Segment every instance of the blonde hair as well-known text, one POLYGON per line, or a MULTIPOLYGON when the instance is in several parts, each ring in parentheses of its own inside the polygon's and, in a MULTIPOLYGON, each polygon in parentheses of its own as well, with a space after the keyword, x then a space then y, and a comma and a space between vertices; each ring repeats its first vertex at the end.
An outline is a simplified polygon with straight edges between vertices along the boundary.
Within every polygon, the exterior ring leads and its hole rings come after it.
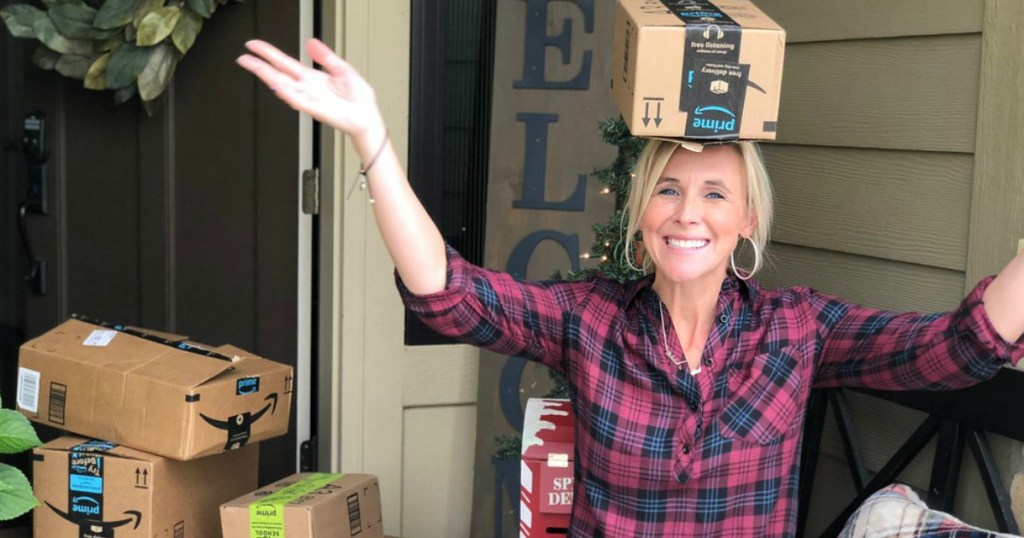
MULTIPOLYGON (((744 162, 747 181, 747 212, 756 216, 756 223, 750 239, 755 245, 761 256, 755 256, 755 263, 746 276, 753 276, 763 265, 764 255, 768 242, 773 213, 772 191, 769 177, 760 150, 756 143, 746 141, 729 144, 740 152, 744 162)), ((633 252, 641 219, 647 207, 655 187, 672 155, 678 150, 685 151, 678 143, 663 140, 651 139, 640 154, 634 172, 634 177, 623 219, 628 219, 626 227, 626 252, 633 252)), ((649 274, 654 270, 652 261, 645 251, 641 268, 635 268, 649 274)), ((631 256, 627 256, 627 262, 632 264, 631 256)))

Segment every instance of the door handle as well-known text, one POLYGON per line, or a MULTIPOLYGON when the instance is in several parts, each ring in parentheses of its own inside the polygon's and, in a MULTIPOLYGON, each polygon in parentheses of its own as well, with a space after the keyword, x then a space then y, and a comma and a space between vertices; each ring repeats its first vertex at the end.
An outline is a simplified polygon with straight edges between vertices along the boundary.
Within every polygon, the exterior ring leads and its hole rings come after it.
POLYGON ((21 148, 27 164, 28 180, 25 199, 19 207, 18 221, 23 247, 29 262, 29 270, 24 279, 28 284, 31 292, 44 297, 47 292, 47 280, 46 261, 35 258, 27 228, 27 216, 31 214, 46 215, 48 210, 46 187, 46 167, 48 159, 45 113, 33 112, 25 117, 21 148))

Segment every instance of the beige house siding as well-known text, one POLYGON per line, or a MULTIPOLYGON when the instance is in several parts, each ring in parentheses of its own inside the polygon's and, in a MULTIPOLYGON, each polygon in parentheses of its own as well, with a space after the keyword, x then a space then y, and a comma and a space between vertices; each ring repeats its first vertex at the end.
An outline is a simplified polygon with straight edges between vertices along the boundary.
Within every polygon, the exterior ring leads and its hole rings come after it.
MULTIPOLYGON (((758 4, 789 32, 778 141, 763 147, 776 189, 777 213, 769 269, 761 280, 768 286, 806 284, 871 306, 904 310, 936 311, 952 308, 981 277, 995 271, 1014 254, 1017 238, 1024 236, 1024 183, 1021 179, 1022 104, 1024 69, 1019 31, 1024 20, 1021 2, 998 0, 917 0, 905 2, 816 0, 758 0, 758 4)), ((854 393, 849 398, 860 443, 870 470, 878 470, 923 420, 924 415, 854 393)), ((815 536, 855 494, 837 429, 827 420, 815 490, 829 495, 814 495, 807 531, 815 536)), ((967 462, 958 495, 957 512, 973 523, 995 527, 974 463, 967 462)), ((993 449, 1008 485, 1019 459, 1020 444, 993 438, 993 449)), ((931 447, 900 478, 918 487, 928 487, 931 447)))

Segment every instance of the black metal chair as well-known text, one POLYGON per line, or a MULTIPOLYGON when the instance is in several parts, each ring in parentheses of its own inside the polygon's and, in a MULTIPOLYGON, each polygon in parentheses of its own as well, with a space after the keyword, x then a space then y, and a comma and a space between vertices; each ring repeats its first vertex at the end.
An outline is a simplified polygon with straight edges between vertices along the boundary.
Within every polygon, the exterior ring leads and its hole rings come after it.
POLYGON ((1024 371, 1004 367, 993 379, 967 389, 941 392, 925 391, 896 392, 856 389, 861 392, 927 413, 927 417, 875 476, 869 476, 857 443, 843 389, 817 389, 812 393, 807 414, 801 462, 800 491, 797 535, 804 536, 820 444, 828 407, 832 408, 842 440, 847 461, 857 494, 828 527, 822 536, 836 536, 849 517, 866 498, 893 481, 937 434, 938 438, 927 497, 929 507, 947 512, 953 508, 965 446, 969 446, 980 470, 999 531, 1020 534, 1012 512, 1009 492, 1002 480, 991 453, 986 433, 990 432, 1024 442, 1024 380, 1024 371))

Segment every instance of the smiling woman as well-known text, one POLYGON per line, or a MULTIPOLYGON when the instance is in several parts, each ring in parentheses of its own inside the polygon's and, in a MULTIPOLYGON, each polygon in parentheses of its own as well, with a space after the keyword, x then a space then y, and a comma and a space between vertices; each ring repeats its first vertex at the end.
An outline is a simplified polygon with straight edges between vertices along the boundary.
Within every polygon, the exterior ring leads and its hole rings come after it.
MULTIPOLYGON (((756 144, 748 142, 718 146, 710 146, 698 153, 677 151, 680 145, 665 141, 653 140, 644 150, 636 164, 637 176, 643 181, 634 181, 630 193, 628 211, 623 215, 629 217, 626 236, 627 250, 632 250, 638 232, 642 232, 639 218, 644 215, 653 198, 661 178, 674 179, 671 173, 665 171, 673 160, 679 168, 687 168, 687 164, 700 167, 702 163, 689 161, 712 161, 724 168, 728 168, 729 153, 733 154, 739 162, 740 169, 722 169, 716 178, 710 178, 706 181, 716 183, 719 188, 723 188, 726 176, 735 179, 733 188, 742 189, 743 193, 730 193, 729 204, 744 204, 747 217, 752 220, 753 229, 743 238, 750 240, 756 254, 754 266, 744 274, 749 278, 761 268, 773 218, 772 189, 761 153, 756 144)), ((651 273, 654 267, 652 258, 644 256, 641 269, 646 273, 651 273)), ((717 198, 719 194, 709 192, 709 196, 717 198)))
MULTIPOLYGON (((747 238, 751 236, 758 220, 748 204, 747 187, 740 152, 733 146, 719 146, 697 153, 684 150, 675 151, 654 184, 653 192, 640 216, 639 231, 645 239, 645 254, 672 284, 704 286, 716 279, 719 283, 725 276, 729 260, 740 238, 747 238)), ((661 278, 659 287, 670 284, 661 278)), ((660 293, 670 293, 666 287, 660 293)))
POLYGON ((729 273, 731 256, 741 238, 766 241, 771 212, 767 179, 753 145, 707 146, 698 154, 666 142, 650 141, 630 206, 653 270, 645 277, 622 284, 598 276, 579 282, 527 282, 470 264, 444 241, 412 192, 378 111, 374 91, 355 69, 320 42, 310 42, 309 53, 325 70, 308 68, 265 42, 253 41, 238 63, 261 78, 283 101, 349 135, 363 161, 376 163, 367 173, 375 218, 397 271, 399 290, 406 305, 436 331, 487 349, 539 362, 563 374, 570 384, 577 421, 571 535, 586 536, 793 535, 796 526, 799 450, 808 397, 813 386, 865 386, 892 390, 960 388, 991 377, 1002 366, 1024 357, 1024 313, 1006 308, 1024 299, 1024 255, 1011 262, 1000 276, 982 279, 954 311, 938 314, 898 313, 869 308, 805 287, 764 290, 749 274, 729 273))

